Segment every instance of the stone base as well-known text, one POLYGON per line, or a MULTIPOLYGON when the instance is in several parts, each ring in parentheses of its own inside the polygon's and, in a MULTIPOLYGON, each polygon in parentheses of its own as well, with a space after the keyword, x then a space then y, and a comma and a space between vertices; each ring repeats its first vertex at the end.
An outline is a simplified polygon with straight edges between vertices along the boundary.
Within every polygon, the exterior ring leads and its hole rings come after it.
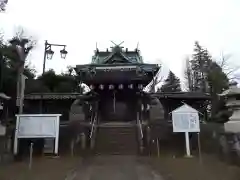
POLYGON ((195 156, 189 155, 184 155, 184 158, 193 158, 195 156))
POLYGON ((220 152, 221 158, 221 159, 228 163, 236 165, 240 165, 240 133, 225 133, 221 135, 220 140, 221 150, 220 148, 221 154, 220 152))
POLYGON ((228 121, 228 122, 224 124, 224 128, 225 132, 230 133, 240 133, 240 121, 228 121))

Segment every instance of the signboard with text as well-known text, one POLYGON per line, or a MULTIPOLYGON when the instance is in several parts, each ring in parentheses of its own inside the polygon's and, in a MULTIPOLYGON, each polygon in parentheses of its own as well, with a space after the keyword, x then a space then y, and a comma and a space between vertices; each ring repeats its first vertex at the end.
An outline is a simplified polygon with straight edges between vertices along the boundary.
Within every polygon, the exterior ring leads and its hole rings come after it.
MULTIPOLYGON (((186 104, 185 104, 180 107, 172 111, 172 116, 173 132, 184 132, 185 134, 186 151, 186 155, 187 157, 191 157, 190 146, 189 136, 189 132, 200 132, 199 113, 197 110, 186 104)), ((198 142, 200 142, 199 140, 198 142)))
POLYGON ((61 114, 19 114, 21 115, 16 115, 17 119, 16 126, 16 130, 14 144, 14 154, 17 154, 18 148, 18 139, 21 138, 51 138, 55 139, 55 151, 56 155, 58 152, 58 148, 59 130, 59 121, 61 114))
POLYGON ((172 112, 172 118, 173 128, 173 132, 200 132, 199 118, 199 114, 198 111, 189 106, 185 104, 185 105, 182 106, 178 108, 173 111, 172 112))

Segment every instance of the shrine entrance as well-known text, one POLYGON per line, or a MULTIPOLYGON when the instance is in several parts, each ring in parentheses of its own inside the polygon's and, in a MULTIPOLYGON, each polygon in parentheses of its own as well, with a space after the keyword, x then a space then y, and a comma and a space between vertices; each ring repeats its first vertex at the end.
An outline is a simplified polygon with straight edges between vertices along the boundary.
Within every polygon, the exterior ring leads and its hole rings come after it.
POLYGON ((144 145, 145 127, 143 124, 142 113, 147 106, 142 104, 142 98, 148 96, 142 89, 149 84, 160 68, 157 64, 144 64, 138 48, 130 52, 128 49, 124 50, 122 46, 114 44, 115 46, 109 51, 99 51, 97 48, 92 59, 92 63, 85 65, 77 65, 75 69, 80 81, 89 87, 90 91, 88 96, 93 98, 92 99, 89 110, 91 116, 89 125, 90 147, 99 153, 103 153, 132 154, 142 150, 144 145), (91 103, 96 105, 91 107, 91 103))
POLYGON ((132 92, 131 93, 127 92, 116 91, 114 92, 109 92, 100 96, 99 107, 99 121, 100 123, 107 122, 125 122, 136 121, 136 115, 138 110, 137 107, 137 100, 136 93, 132 92))

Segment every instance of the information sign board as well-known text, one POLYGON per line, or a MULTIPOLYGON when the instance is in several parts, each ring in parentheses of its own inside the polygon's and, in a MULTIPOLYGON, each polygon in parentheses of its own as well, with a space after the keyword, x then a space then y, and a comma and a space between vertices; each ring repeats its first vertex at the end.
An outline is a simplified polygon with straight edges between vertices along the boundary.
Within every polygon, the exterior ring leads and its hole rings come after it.
POLYGON ((186 147, 186 153, 189 158, 190 156, 190 147, 189 136, 189 132, 200 132, 199 117, 199 113, 197 110, 186 104, 184 104, 184 105, 172 111, 172 116, 173 132, 183 132, 185 133, 186 147))
POLYGON ((192 112, 188 113, 172 113, 173 131, 174 132, 200 132, 199 121, 199 117, 198 112, 192 112))
POLYGON ((22 114, 20 115, 16 115, 17 119, 16 124, 16 130, 14 144, 14 154, 17 154, 18 148, 18 139, 21 138, 54 138, 55 140, 55 151, 56 155, 58 152, 58 148, 59 130, 59 119, 61 115, 62 114, 22 114))

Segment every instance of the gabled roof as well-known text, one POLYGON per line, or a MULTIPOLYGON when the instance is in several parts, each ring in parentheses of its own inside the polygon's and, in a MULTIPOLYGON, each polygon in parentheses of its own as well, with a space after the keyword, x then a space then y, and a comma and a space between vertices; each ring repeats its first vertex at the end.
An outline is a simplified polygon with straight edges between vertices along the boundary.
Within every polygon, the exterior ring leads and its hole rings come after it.
POLYGON ((218 95, 221 96, 239 96, 240 94, 240 88, 236 87, 230 87, 230 88, 226 90, 220 94, 218 95))
POLYGON ((97 49, 93 57, 92 63, 95 64, 109 64, 116 62, 120 62, 118 61, 114 61, 117 60, 113 57, 117 57, 121 58, 120 63, 143 63, 142 58, 140 54, 140 52, 137 48, 135 51, 128 51, 127 47, 126 50, 123 50, 122 47, 118 46, 113 47, 111 51, 100 51, 97 49))
POLYGON ((186 104, 185 104, 181 106, 172 111, 172 114, 179 113, 198 113, 198 111, 190 106, 186 104))
POLYGON ((119 56, 123 59, 122 60, 121 62, 130 63, 131 63, 131 62, 127 56, 124 55, 126 54, 124 54, 120 51, 113 51, 110 55, 103 60, 103 63, 113 63, 115 61, 114 57, 119 56))

